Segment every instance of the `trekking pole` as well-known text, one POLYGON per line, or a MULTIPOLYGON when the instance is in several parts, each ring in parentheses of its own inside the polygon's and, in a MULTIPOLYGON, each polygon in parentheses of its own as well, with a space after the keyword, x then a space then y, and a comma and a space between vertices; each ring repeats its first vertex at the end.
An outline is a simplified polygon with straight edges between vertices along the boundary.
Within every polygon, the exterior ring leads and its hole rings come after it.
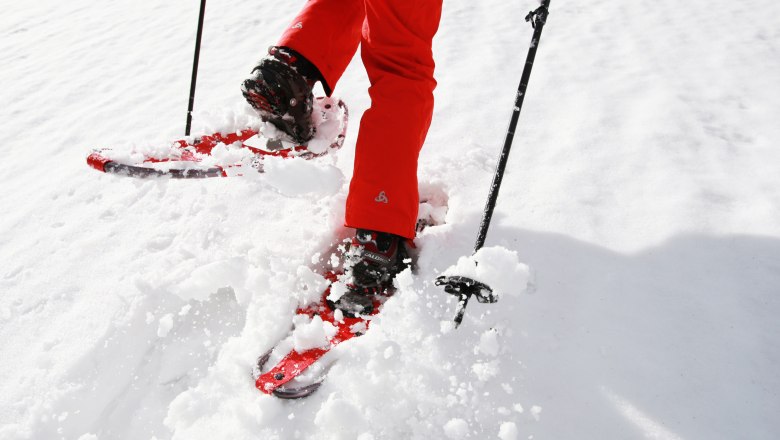
POLYGON ((204 18, 205 12, 206 0, 201 0, 198 24, 195 48, 192 71, 191 82, 187 115, 185 132, 185 136, 189 136, 190 134, 192 118, 192 113, 194 105, 194 97, 195 93, 198 67, 204 18))
MULTIPOLYGON (((549 14, 549 6, 550 0, 541 0, 541 5, 536 10, 529 12, 525 18, 525 22, 530 22, 534 30, 517 93, 512 115, 505 140, 494 175, 477 238, 474 251, 475 253, 483 247, 491 221, 514 136, 527 87, 543 28, 549 14)), ((444 286, 444 291, 459 297, 457 311, 454 320, 456 328, 461 324, 466 308, 471 297, 475 296, 480 303, 493 303, 498 300, 490 287, 483 283, 468 277, 460 276, 441 276, 436 279, 436 285, 444 286)))

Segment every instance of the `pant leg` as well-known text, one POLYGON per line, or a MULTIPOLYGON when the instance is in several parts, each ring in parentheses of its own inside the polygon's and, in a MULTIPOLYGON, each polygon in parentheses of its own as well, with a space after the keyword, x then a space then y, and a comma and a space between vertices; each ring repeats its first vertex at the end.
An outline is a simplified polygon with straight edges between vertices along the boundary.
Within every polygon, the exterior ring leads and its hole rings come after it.
POLYGON ((354 172, 347 201, 346 226, 383 231, 410 238, 414 237, 419 200, 417 181, 417 160, 431 121, 436 82, 433 77, 434 67, 431 45, 440 21, 442 0, 365 0, 366 20, 363 28, 361 54, 371 85, 369 91, 372 106, 362 116, 357 143, 354 172))
POLYGON ((361 37, 361 31, 365 16, 364 0, 309 0, 282 36, 277 45, 289 47, 300 53, 317 67, 325 80, 323 86, 329 96, 357 50, 361 37))

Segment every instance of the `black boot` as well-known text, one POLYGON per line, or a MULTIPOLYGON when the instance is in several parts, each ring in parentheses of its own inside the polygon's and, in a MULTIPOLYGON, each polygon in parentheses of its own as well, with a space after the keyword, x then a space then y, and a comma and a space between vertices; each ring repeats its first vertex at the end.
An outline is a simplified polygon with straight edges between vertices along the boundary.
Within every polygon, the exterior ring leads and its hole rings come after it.
POLYGON ((408 257, 403 237, 392 234, 362 229, 358 229, 356 233, 344 255, 345 281, 349 290, 331 305, 349 316, 372 314, 374 304, 374 296, 385 293, 392 286, 392 281, 396 275, 409 266, 408 257))
POLYGON ((294 50, 284 47, 271 47, 268 53, 252 71, 252 77, 244 81, 241 88, 244 96, 252 107, 258 111, 263 121, 271 123, 297 143, 303 145, 313 137, 314 133, 311 117, 313 102, 312 89, 316 82, 322 80, 319 69, 294 50))

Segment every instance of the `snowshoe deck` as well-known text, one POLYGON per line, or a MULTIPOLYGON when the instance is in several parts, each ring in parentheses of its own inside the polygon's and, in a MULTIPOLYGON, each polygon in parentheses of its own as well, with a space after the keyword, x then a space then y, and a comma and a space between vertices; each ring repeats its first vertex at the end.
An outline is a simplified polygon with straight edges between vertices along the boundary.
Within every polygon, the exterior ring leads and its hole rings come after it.
MULTIPOLYGON (((373 296, 374 306, 370 314, 366 316, 349 317, 346 313, 334 311, 327 303, 333 285, 338 279, 340 272, 331 271, 323 275, 329 283, 325 289, 318 303, 298 308, 295 315, 304 315, 310 320, 317 316, 325 323, 331 323, 336 329, 335 334, 329 338, 328 343, 323 346, 297 352, 290 344, 279 343, 259 357, 253 373, 257 389, 264 393, 285 399, 303 398, 315 392, 323 382, 329 366, 325 358, 332 349, 342 343, 364 334, 368 329, 372 321, 381 311, 382 306, 394 293, 393 288, 373 296), (271 368, 266 367, 272 359, 271 368)), ((442 224, 446 210, 446 199, 440 196, 421 202, 417 227, 418 233, 427 227, 442 224)), ((286 341, 294 334, 293 330, 286 341)))
POLYGON ((313 117, 317 118, 317 132, 313 140, 306 145, 296 145, 274 136, 266 137, 260 128, 248 128, 232 133, 216 133, 189 139, 177 140, 167 147, 125 150, 107 148, 95 149, 87 158, 88 165, 99 171, 108 173, 140 178, 154 177, 191 178, 224 177, 232 175, 240 175, 248 168, 263 173, 263 157, 270 156, 287 158, 298 157, 308 159, 321 156, 342 146, 345 138, 348 122, 348 109, 343 101, 319 96, 315 101, 313 117), (229 150, 244 149, 241 160, 229 159, 230 154, 216 155, 216 147, 224 147, 223 153, 229 150))

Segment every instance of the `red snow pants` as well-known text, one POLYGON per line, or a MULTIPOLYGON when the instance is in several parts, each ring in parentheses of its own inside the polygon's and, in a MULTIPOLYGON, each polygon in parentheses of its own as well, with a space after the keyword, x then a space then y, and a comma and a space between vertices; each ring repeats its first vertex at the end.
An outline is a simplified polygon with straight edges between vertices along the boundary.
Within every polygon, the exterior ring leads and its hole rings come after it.
POLYGON ((369 78, 371 106, 362 116, 356 147, 354 170, 347 199, 345 223, 348 227, 368 229, 413 238, 419 201, 417 177, 418 156, 429 128, 433 111, 434 67, 431 44, 440 22, 442 0, 309 0, 279 41, 278 46, 290 47, 303 55, 319 69, 325 81, 324 88, 330 94, 360 45, 361 57, 369 78))

